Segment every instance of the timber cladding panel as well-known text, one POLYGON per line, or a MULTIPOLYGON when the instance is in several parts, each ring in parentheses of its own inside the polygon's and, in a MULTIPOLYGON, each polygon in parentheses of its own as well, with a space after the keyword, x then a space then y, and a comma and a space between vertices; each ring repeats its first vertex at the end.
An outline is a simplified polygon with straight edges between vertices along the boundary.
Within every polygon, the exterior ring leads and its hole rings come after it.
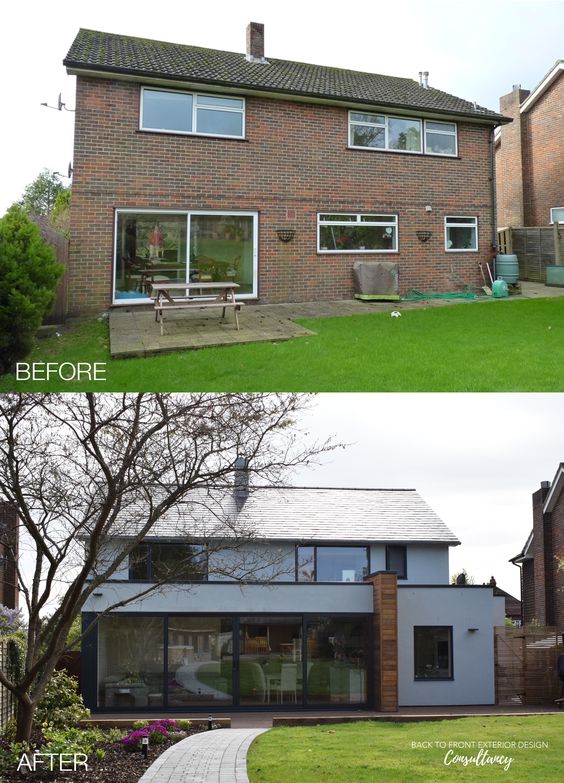
POLYGON ((352 265, 356 259, 398 261, 400 266, 400 293, 405 294, 411 287, 435 293, 459 289, 462 284, 480 285, 478 264, 491 258, 492 226, 488 152, 489 126, 458 121, 459 156, 455 158, 348 149, 348 108, 255 97, 246 97, 246 139, 230 139, 139 131, 140 84, 112 79, 77 77, 77 82, 70 274, 70 312, 97 311, 111 304, 114 216, 118 208, 234 211, 257 211, 259 216, 258 270, 261 302, 328 300, 353 296, 352 265), (317 215, 321 212, 338 213, 397 214, 399 223, 399 252, 378 254, 318 254, 317 249, 317 215), (446 216, 478 216, 479 252, 445 252, 444 220, 446 216), (277 240, 277 228, 295 229, 295 239, 287 245, 277 240), (417 239, 416 231, 432 231, 431 239, 424 243, 417 239))
POLYGON ((495 627, 495 668, 496 704, 553 704, 554 700, 559 697, 562 685, 557 673, 558 656, 564 652, 564 648, 556 627, 532 627, 512 628, 507 626, 495 627))
POLYGON ((374 607, 374 703, 377 710, 388 712, 398 711, 398 643, 397 620, 397 577, 396 573, 379 572, 367 577, 367 581, 371 582, 373 587, 374 607))

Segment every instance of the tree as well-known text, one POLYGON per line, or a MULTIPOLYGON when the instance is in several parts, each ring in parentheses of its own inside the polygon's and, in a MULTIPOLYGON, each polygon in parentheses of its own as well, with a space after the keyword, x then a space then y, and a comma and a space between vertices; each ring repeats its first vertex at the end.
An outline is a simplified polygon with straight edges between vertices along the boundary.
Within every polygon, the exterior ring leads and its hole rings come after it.
POLYGON ((53 227, 68 239, 70 236, 70 218, 71 192, 71 188, 62 188, 57 194, 53 208, 50 215, 50 220, 53 227))
POLYGON ((452 575, 451 580, 451 584, 458 585, 471 585, 475 584, 475 579, 467 573, 466 569, 462 569, 461 571, 452 575))
POLYGON ((34 215, 50 215, 55 205, 58 195, 62 192, 66 190, 57 173, 44 169, 25 189, 20 203, 27 214, 34 215))
MULTIPOLYGON (((34 564, 28 575, 19 559, 17 573, 22 599, 28 614, 27 647, 21 678, 16 682, 0 670, 0 681, 17 699, 17 739, 22 742, 30 737, 35 708, 66 646, 68 634, 85 601, 115 572, 167 511, 197 494, 199 504, 205 505, 206 490, 231 488, 244 455, 251 481, 281 482, 292 467, 307 463, 335 446, 329 442, 318 445, 302 443, 296 418, 309 402, 303 395, 235 394, 154 394, 120 395, 91 393, 82 395, 3 395, 0 399, 0 498, 16 506, 21 522, 22 540, 20 548, 34 564), (110 559, 105 546, 121 532, 130 535, 132 514, 137 521, 135 532, 110 559)), ((211 532, 211 540, 228 537, 230 549, 239 537, 248 542, 249 530, 238 530, 237 514, 217 519, 217 529, 211 532)), ((137 595, 108 607, 107 612, 159 587, 143 585, 137 595)))
POLYGON ((0 220, 0 373, 9 372, 17 360, 24 358, 31 349, 36 332, 54 300, 56 284, 63 271, 63 266, 56 261, 54 251, 42 238, 39 229, 29 218, 21 206, 13 205, 0 220))

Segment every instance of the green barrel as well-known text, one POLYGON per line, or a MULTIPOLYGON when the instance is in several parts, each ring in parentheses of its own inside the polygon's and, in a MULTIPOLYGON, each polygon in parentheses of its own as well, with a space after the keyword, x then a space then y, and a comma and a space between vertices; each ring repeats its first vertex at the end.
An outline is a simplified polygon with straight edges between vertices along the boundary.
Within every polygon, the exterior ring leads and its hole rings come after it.
POLYGON ((496 278, 502 278, 507 284, 517 283, 519 279, 519 268, 517 255, 511 254, 498 254, 496 257, 496 278))

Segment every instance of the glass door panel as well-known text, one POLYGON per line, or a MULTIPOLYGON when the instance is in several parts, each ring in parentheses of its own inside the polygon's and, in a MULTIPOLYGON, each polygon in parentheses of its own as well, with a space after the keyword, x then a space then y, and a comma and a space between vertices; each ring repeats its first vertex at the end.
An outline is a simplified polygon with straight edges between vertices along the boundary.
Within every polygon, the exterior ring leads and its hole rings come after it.
POLYGON ((367 675, 368 621, 364 618, 345 619, 335 618, 321 618, 308 621, 307 628, 307 681, 308 705, 362 703, 367 702, 367 675))
POLYGON ((212 617, 180 617, 170 616, 168 628, 168 671, 167 686, 169 707, 232 705, 233 637, 231 620, 226 618, 212 617))
POLYGON ((191 282, 236 282, 240 287, 236 294, 254 295, 254 215, 211 215, 191 214, 190 219, 190 243, 189 276, 191 282))
POLYGON ((300 617, 242 617, 240 624, 240 658, 239 663, 240 691, 240 705, 249 705, 302 704, 302 623, 300 617))
POLYGON ((151 293, 151 282, 186 282, 187 248, 187 216, 177 214, 133 212, 119 212, 117 219, 116 254, 115 265, 115 301, 136 300, 146 300, 151 293))

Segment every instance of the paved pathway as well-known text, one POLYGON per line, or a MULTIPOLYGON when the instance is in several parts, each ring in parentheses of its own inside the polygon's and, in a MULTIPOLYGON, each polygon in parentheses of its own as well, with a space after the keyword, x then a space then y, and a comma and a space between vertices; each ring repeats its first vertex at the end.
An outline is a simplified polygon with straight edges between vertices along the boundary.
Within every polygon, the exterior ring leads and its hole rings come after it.
POLYGON ((249 783, 246 768, 247 752, 253 740, 267 729, 243 728, 241 729, 220 729, 199 733, 182 740, 165 751, 148 769, 140 779, 138 783, 249 783))

